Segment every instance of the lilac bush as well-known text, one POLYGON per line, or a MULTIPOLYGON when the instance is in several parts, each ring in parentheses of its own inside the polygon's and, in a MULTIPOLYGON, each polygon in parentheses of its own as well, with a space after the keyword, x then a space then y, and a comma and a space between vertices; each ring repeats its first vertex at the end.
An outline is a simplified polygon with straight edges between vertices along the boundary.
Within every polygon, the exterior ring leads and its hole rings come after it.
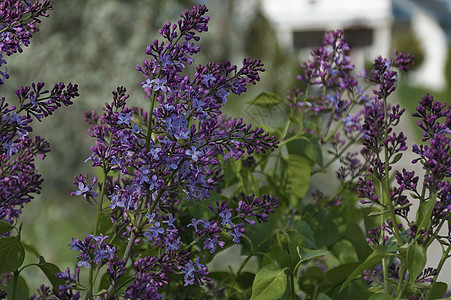
MULTIPOLYGON (((258 157, 252 172, 266 175, 261 189, 274 191, 280 202, 279 212, 273 222, 272 234, 266 240, 251 235, 243 253, 260 260, 260 268, 253 281, 251 299, 262 297, 280 298, 288 291, 288 297, 307 299, 375 299, 379 296, 384 299, 432 299, 443 297, 447 291, 447 284, 437 279, 450 251, 449 234, 444 234, 443 226, 449 221, 449 179, 450 109, 446 104, 435 101, 431 95, 425 95, 413 116, 419 118, 418 126, 424 130, 422 141, 427 144, 414 145, 410 151, 419 156, 411 162, 421 165, 425 173, 421 181, 413 170, 395 170, 394 166, 408 150, 405 133, 395 130, 405 110, 387 101, 396 89, 401 71, 406 73, 413 62, 413 55, 395 51, 393 59, 378 57, 370 70, 356 74, 351 60, 347 53, 350 49, 341 30, 325 33, 323 45, 312 50, 310 60, 301 64, 300 87, 295 87, 286 99, 270 93, 262 93, 252 103, 271 112, 281 106, 288 114, 273 132, 281 140, 278 153, 258 157), (338 188, 310 190, 309 185, 324 185, 324 179, 315 180, 317 175, 335 171, 338 188), (443 254, 438 265, 433 267, 427 265, 427 251, 434 241, 441 245, 443 254), (410 210, 414 202, 420 203, 415 216, 410 210), (267 291, 268 281, 281 287, 267 291), (349 150, 361 146, 360 152, 349 150)), ((239 275, 247 261, 239 269, 239 275)))
MULTIPOLYGON (((22 226, 19 220, 23 206, 41 191, 42 180, 34 165, 35 157, 44 158, 50 147, 42 137, 32 136, 32 120, 40 121, 63 105, 70 105, 78 93, 77 85, 58 83, 47 91, 41 82, 17 89, 18 105, 11 105, 3 97, 0 101, 1 128, 0 189, 0 251, 1 297, 39 299, 218 299, 222 298, 243 299, 436 299, 445 297, 448 286, 437 279, 451 251, 448 223, 450 214, 449 179, 451 166, 450 141, 451 109, 428 94, 420 102, 414 116, 423 132, 422 144, 414 145, 411 150, 418 157, 411 163, 423 166, 422 179, 413 171, 394 167, 408 149, 406 135, 396 128, 405 112, 399 105, 390 104, 388 100, 396 90, 401 71, 406 72, 413 62, 413 56, 395 51, 393 59, 377 57, 371 70, 356 73, 342 30, 326 32, 322 45, 312 50, 311 59, 299 66, 298 85, 284 97, 266 91, 250 102, 249 111, 254 107, 269 114, 277 109, 285 114, 276 125, 253 127, 242 119, 228 118, 221 111, 231 94, 241 95, 260 80, 263 64, 259 59, 244 58, 240 67, 228 62, 193 66, 195 54, 199 53, 199 34, 208 30, 207 6, 199 5, 183 12, 178 22, 165 24, 159 32, 163 39, 153 41, 144 51, 148 58, 135 68, 143 75, 141 86, 147 108, 129 106, 126 87, 118 87, 101 113, 90 111, 85 114, 90 136, 95 139, 85 162, 91 164, 95 175, 81 174, 74 175, 72 196, 84 199, 98 210, 92 230, 83 237, 68 237, 67 243, 76 258, 73 268, 62 269, 40 257, 39 262, 23 266, 26 250, 21 238, 22 226), (210 270, 209 265, 219 253, 235 245, 243 256, 236 269, 229 265, 229 271, 210 270), (34 265, 46 275, 51 286, 44 284, 30 297, 20 272, 34 265), (438 266, 427 266, 427 252, 433 241, 441 244, 443 253, 438 266), (321 173, 335 180, 335 184, 328 188, 321 173), (420 203, 416 216, 410 211, 414 202, 420 203), (253 258, 254 268, 247 268, 253 258)), ((39 21, 52 7, 52 1, 4 1, 0 3, 0 14, 2 18, 0 62, 1 85, 8 77, 4 55, 13 55, 28 45, 39 21)))

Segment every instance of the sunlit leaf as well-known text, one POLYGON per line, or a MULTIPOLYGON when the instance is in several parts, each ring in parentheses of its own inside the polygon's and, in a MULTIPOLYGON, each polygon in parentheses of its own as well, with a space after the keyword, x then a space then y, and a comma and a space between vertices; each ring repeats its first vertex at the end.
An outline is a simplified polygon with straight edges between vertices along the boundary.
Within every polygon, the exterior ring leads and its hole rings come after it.
POLYGON ((424 270, 426 263, 426 253, 425 249, 416 242, 414 242, 408 246, 407 255, 407 266, 410 276, 411 280, 415 280, 420 273, 424 270))
POLYGON ((257 272, 253 283, 251 300, 267 300, 278 299, 282 297, 286 290, 287 286, 287 276, 285 273, 286 268, 282 269, 278 267, 274 266, 267 266, 257 272))

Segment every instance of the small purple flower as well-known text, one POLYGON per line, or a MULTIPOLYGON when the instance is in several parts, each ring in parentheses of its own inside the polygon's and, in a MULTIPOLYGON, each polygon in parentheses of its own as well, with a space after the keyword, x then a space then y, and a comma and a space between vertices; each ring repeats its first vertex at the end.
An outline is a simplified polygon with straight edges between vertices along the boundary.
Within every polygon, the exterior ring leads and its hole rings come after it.
POLYGON ((167 78, 164 78, 162 79, 157 78, 152 80, 151 79, 150 84, 154 85, 152 87, 152 89, 155 91, 162 90, 160 91, 167 92, 168 89, 166 85, 165 85, 167 82, 167 78))
POLYGON ((130 124, 131 116, 132 115, 128 114, 120 113, 118 117, 117 125, 118 123, 118 125, 123 124, 128 125, 130 124))
POLYGON ((31 104, 32 103, 34 107, 38 107, 38 103, 36 101, 36 97, 33 95, 32 94, 29 98, 31 104))
POLYGON ((84 198, 87 199, 90 197, 97 197, 98 193, 92 190, 94 185, 97 181, 97 177, 95 176, 93 180, 92 184, 87 185, 87 176, 83 177, 82 175, 78 175, 80 176, 75 176, 75 181, 72 183, 77 184, 78 188, 78 190, 74 192, 71 193, 72 196, 76 196, 83 195, 84 198))
POLYGON ((175 64, 171 61, 170 56, 169 54, 165 54, 159 57, 159 61, 161 62, 161 67, 164 69, 168 67, 169 66, 171 66, 175 64))
POLYGON ((18 125, 22 125, 22 117, 20 116, 15 112, 13 112, 11 118, 11 120, 9 121, 17 123, 18 125))
POLYGON ((224 106, 226 104, 228 95, 229 95, 229 92, 227 91, 223 88, 219 89, 216 93, 216 94, 222 101, 222 106, 224 106))
POLYGON ((144 233, 144 236, 149 239, 147 240, 150 242, 154 239, 158 238, 159 235, 164 233, 164 228, 160 227, 160 222, 158 221, 156 221, 152 227, 150 227, 148 231, 144 233))
POLYGON ((163 223, 167 223, 169 227, 170 226, 172 227, 175 228, 174 224, 173 224, 176 219, 173 217, 172 213, 170 213, 168 219, 169 220, 163 221, 163 223))
POLYGON ((195 146, 191 146, 191 150, 186 150, 185 153, 192 158, 194 162, 197 162, 200 156, 204 154, 203 153, 201 150, 197 150, 195 146))
POLYGON ((133 133, 138 134, 142 132, 142 129, 135 123, 134 122, 133 127, 131 130, 133 133))
POLYGON ((216 237, 211 237, 213 238, 209 238, 204 241, 204 249, 210 249, 210 253, 214 253, 216 250, 218 245, 219 246, 220 246, 222 249, 226 242, 218 240, 216 237))
POLYGON ((214 83, 216 80, 216 79, 213 74, 208 74, 206 75, 202 75, 202 78, 201 83, 205 85, 207 87, 211 87, 214 83))
POLYGON ((225 212, 227 213, 222 212, 218 215, 222 218, 221 225, 223 225, 230 224, 228 225, 232 226, 234 225, 230 219, 232 215, 231 216, 231 212, 225 212))
POLYGON ((195 263, 193 265, 192 261, 190 261, 185 265, 183 271, 185 274, 184 280, 185 282, 184 286, 191 285, 195 283, 200 283, 202 279, 206 280, 205 276, 209 274, 208 273, 207 268, 196 259, 195 263))
POLYGON ((197 226, 200 223, 204 225, 205 225, 205 220, 201 219, 200 220, 196 220, 194 217, 191 221, 191 223, 186 226, 189 227, 191 226, 194 227, 196 234, 199 230, 197 226))
POLYGON ((18 148, 15 146, 13 141, 12 140, 8 140, 10 141, 3 143, 3 148, 6 152, 8 156, 12 156, 14 154, 18 152, 18 148))

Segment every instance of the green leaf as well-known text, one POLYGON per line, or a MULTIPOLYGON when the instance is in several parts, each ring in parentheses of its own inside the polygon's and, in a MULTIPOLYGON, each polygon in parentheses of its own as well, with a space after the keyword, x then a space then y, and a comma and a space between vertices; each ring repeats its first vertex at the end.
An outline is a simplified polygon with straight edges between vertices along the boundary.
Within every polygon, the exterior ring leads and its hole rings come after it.
POLYGON ((325 294, 321 293, 322 294, 319 294, 317 299, 320 300, 333 300, 325 294))
POLYGON ((324 250, 314 250, 302 247, 297 247, 297 251, 301 261, 306 261, 312 259, 321 257, 326 255, 328 251, 324 250))
POLYGON ((435 205, 435 201, 434 199, 430 199, 427 201, 421 202, 420 206, 417 212, 416 221, 417 226, 418 224, 418 229, 426 229, 427 224, 430 220, 433 209, 435 205))
POLYGON ((353 245, 350 241, 343 239, 334 244, 332 248, 332 252, 339 260, 341 264, 352 263, 359 262, 359 259, 356 251, 353 245))
POLYGON ((378 216, 386 214, 390 212, 390 210, 386 209, 388 210, 378 211, 373 211, 367 216, 378 216))
POLYGON ((348 224, 346 228, 346 231, 343 237, 350 241, 353 245, 355 250, 356 250, 359 260, 359 261, 363 261, 365 259, 372 253, 372 249, 369 247, 367 242, 366 241, 366 237, 363 233, 362 228, 361 228, 355 223, 353 224, 348 224))
POLYGON ((238 173, 239 175, 242 166, 242 162, 240 160, 236 161, 233 159, 229 159, 228 161, 227 159, 223 166, 224 175, 225 187, 230 186, 231 182, 232 184, 235 178, 236 180, 238 173))
POLYGON ((307 248, 317 248, 317 247, 313 233, 311 228, 309 224, 302 220, 295 220, 293 224, 293 226, 296 232, 297 232, 303 237, 303 241, 302 245, 306 247, 307 248))
POLYGON ((281 298, 285 292, 287 287, 287 277, 285 273, 286 268, 282 269, 278 267, 274 266, 267 266, 257 272, 253 282, 251 300, 257 299, 262 300, 269 299, 267 300, 277 299, 281 298))
MULTIPOLYGON (((27 284, 23 277, 19 275, 18 277, 16 291, 16 299, 28 299, 29 295, 29 289, 27 284)), ((12 299, 14 281, 12 279, 5 288, 4 286, 4 290, 8 295, 8 299, 12 299)), ((2 287, 0 284, 1 288, 0 290, 3 289, 3 285, 2 287)))
POLYGON ((385 245, 386 251, 390 253, 394 253, 394 252, 398 251, 399 247, 399 245, 397 241, 395 236, 391 236, 386 242, 385 245))
POLYGON ((393 164, 399 161, 402 157, 402 153, 398 153, 390 163, 391 164, 393 164))
POLYGON ((19 268, 22 264, 24 260, 25 254, 25 250, 18 237, 7 237, 0 239, 0 274, 13 272, 19 268))
POLYGON ((348 278, 343 284, 340 290, 341 291, 354 280, 357 276, 361 275, 364 270, 369 269, 379 262, 383 259, 386 253, 385 248, 383 245, 378 245, 374 250, 372 254, 360 265, 354 270, 348 278))
POLYGON ((409 272, 411 282, 412 281, 414 281, 420 273, 424 270, 426 263, 426 253, 425 249, 416 242, 414 242, 408 246, 407 253, 407 268, 409 272))
POLYGON ((298 199, 302 199, 307 192, 310 184, 311 173, 311 169, 310 165, 306 159, 300 156, 296 155, 290 155, 284 158, 285 166, 285 176, 291 181, 290 188, 290 200, 293 205, 295 205, 298 203, 298 199))
POLYGON ((442 282, 435 282, 434 284, 433 282, 431 289, 428 293, 427 295, 427 299, 440 299, 444 296, 447 291, 447 289, 448 287, 446 283, 442 282))
POLYGON ((294 155, 298 155, 308 159, 312 166, 316 164, 323 167, 323 159, 322 150, 316 138, 313 137, 309 138, 304 137, 297 139, 293 140, 287 143, 287 149, 289 154, 294 155))
POLYGON ((55 265, 51 263, 45 262, 43 263, 39 263, 38 266, 46 276, 52 285, 54 289, 58 290, 58 286, 64 284, 65 281, 61 279, 56 278, 55 275, 60 272, 60 269, 55 265))
POLYGON ((362 282, 362 280, 358 280, 360 281, 354 281, 349 284, 346 288, 337 292, 338 289, 335 290, 337 294, 334 294, 332 298, 335 300, 342 300, 367 299, 371 296, 370 295, 367 291, 368 286, 367 285, 367 284, 362 282))
POLYGON ((242 187, 246 193, 247 194, 258 194, 259 192, 259 183, 253 174, 251 170, 244 168, 245 169, 241 169, 239 178, 241 182, 242 187))
POLYGON ((376 293, 378 294, 374 294, 368 299, 371 300, 391 300, 395 299, 391 296, 383 293, 376 293))
POLYGON ((285 102, 285 99, 276 94, 272 92, 262 92, 262 93, 258 95, 255 99, 250 102, 253 106, 254 105, 264 108, 268 108, 266 109, 272 108, 280 104, 285 102))
POLYGON ((10 223, 5 220, 0 220, 0 233, 8 232, 12 230, 14 227, 14 226, 10 224, 10 223))
MULTIPOLYGON (((243 289, 247 289, 251 287, 252 287, 253 281, 255 278, 255 274, 248 272, 241 272, 236 280, 239 286, 243 289)), ((230 272, 229 274, 229 279, 230 277, 230 272)))
POLYGON ((350 263, 348 264, 343 264, 329 270, 325 275, 326 283, 332 288, 338 285, 343 283, 349 276, 359 265, 359 263, 350 263))
POLYGON ((298 279, 299 288, 308 295, 312 295, 316 290, 317 292, 318 288, 322 290, 322 286, 323 286, 325 281, 324 278, 324 271, 318 267, 314 266, 312 266, 302 273, 302 276, 299 276, 298 279))
POLYGON ((323 210, 318 213, 310 221, 310 225, 313 231, 318 248, 328 247, 334 244, 341 239, 345 232, 347 226, 344 222, 343 217, 339 214, 335 212, 328 210, 323 210))

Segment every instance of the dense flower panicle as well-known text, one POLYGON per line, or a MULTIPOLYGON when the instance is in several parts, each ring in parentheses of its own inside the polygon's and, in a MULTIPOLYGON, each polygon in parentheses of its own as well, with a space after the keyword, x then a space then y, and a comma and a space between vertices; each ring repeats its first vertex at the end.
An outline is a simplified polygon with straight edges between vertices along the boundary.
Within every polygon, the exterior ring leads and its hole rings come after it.
POLYGON ((293 95, 288 96, 290 101, 294 101, 297 108, 305 113, 310 111, 316 114, 323 112, 332 111, 336 120, 342 120, 349 132, 360 128, 353 128, 359 124, 360 113, 354 114, 350 114, 350 109, 355 103, 360 104, 364 104, 370 99, 359 85, 355 77, 350 74, 354 69, 350 56, 346 55, 349 50, 349 46, 344 40, 342 31, 339 30, 326 32, 323 42, 323 46, 314 49, 311 53, 312 59, 306 62, 301 65, 301 75, 298 75, 298 79, 312 87, 324 90, 322 94, 317 96, 308 95, 304 95, 300 89, 293 90, 293 95))
POLYGON ((347 71, 353 70, 354 67, 349 56, 345 55, 345 52, 349 50, 349 45, 343 40, 343 33, 340 29, 335 31, 329 31, 324 38, 322 47, 318 47, 312 50, 311 54, 313 58, 312 60, 304 63, 301 67, 303 70, 303 75, 298 75, 298 80, 315 85, 322 85, 327 87, 332 86, 348 86, 350 78, 347 71))
POLYGON ((424 185, 429 191, 429 197, 436 196, 436 203, 432 215, 432 220, 431 225, 434 227, 439 225, 444 218, 449 219, 451 206, 451 185, 448 179, 451 174, 451 152, 450 143, 451 143, 449 123, 450 108, 445 104, 434 100, 433 97, 428 94, 421 99, 417 112, 412 115, 421 119, 417 124, 420 128, 424 130, 423 137, 423 142, 427 142, 427 144, 417 145, 413 145, 412 151, 417 154, 418 158, 414 159, 413 163, 421 163, 425 171, 424 180, 424 185))
MULTIPOLYGON (((196 66, 193 78, 181 73, 186 67, 194 62, 192 56, 201 50, 193 44, 199 40, 197 33, 206 31, 209 18, 204 16, 207 10, 205 6, 201 5, 181 14, 182 18, 177 24, 167 24, 159 31, 166 41, 155 40, 144 52, 151 57, 136 68, 145 76, 141 84, 151 107, 148 112, 141 108, 127 106, 128 95, 125 88, 119 87, 113 94, 113 101, 105 104, 102 115, 92 111, 85 114, 85 119, 90 125, 89 135, 97 140, 91 148, 92 154, 87 160, 95 167, 101 167, 105 175, 105 184, 99 185, 105 198, 98 201, 109 201, 104 211, 110 215, 116 235, 126 242, 129 248, 138 247, 157 249, 160 256, 137 259, 134 268, 137 275, 124 294, 126 298, 159 299, 162 287, 168 284, 168 273, 183 272, 185 285, 200 285, 209 280, 207 268, 199 260, 201 249, 214 253, 219 248, 224 247, 226 241, 221 241, 222 233, 229 233, 238 244, 245 232, 245 223, 255 225, 254 217, 259 223, 265 221, 278 205, 278 200, 268 194, 260 197, 251 196, 240 202, 235 210, 225 203, 220 204, 213 210, 216 216, 211 219, 193 219, 191 223, 185 224, 179 214, 185 211, 190 200, 201 201, 209 198, 211 191, 219 189, 218 172, 221 160, 240 159, 247 153, 251 154, 275 150, 278 143, 277 138, 260 128, 255 128, 239 119, 226 120, 220 109, 226 104, 229 93, 241 94, 246 91, 247 84, 256 84, 264 68, 260 60, 247 58, 243 60, 242 67, 233 66, 229 61, 196 66), (202 245, 191 253, 192 239, 202 245)), ((88 235, 83 242, 75 238, 69 246, 80 252, 78 266, 86 266, 107 264, 112 286, 124 274, 127 257, 120 261, 116 254, 116 248, 108 244, 106 238, 88 235)), ((90 183, 85 175, 77 175, 74 183, 79 189, 71 194, 84 197, 89 200, 99 196, 94 187, 97 179, 90 183)))
MULTIPOLYGON (((39 30, 35 24, 40 23, 39 17, 48 17, 47 11, 52 9, 53 2, 49 0, 37 1, 5 0, 0 2, 0 66, 7 63, 3 57, 3 53, 9 56, 17 52, 21 52, 23 51, 22 47, 28 46, 33 33, 39 30)), ((7 73, 7 69, 4 71, 0 71, 0 85, 4 83, 5 79, 10 78, 7 73)))
POLYGON ((19 99, 19 106, 9 106, 4 97, 0 101, 0 114, 1 118, 0 129, 0 182, 2 186, 0 193, 0 218, 12 222, 20 216, 24 204, 34 199, 32 195, 40 192, 43 179, 37 172, 34 165, 35 156, 42 160, 49 151, 49 144, 39 136, 31 137, 32 128, 30 124, 33 116, 40 120, 50 114, 63 104, 67 106, 73 103, 71 99, 78 96, 78 89, 77 85, 59 83, 55 85, 52 91, 44 90, 44 83, 39 83, 17 89, 16 93, 19 99))
MULTIPOLYGON (((399 105, 393 106, 386 104, 387 114, 387 120, 385 120, 384 107, 383 101, 376 100, 366 106, 363 112, 364 117, 364 121, 362 125, 363 139, 363 147, 361 153, 367 161, 369 173, 373 174, 381 181, 385 176, 385 164, 381 159, 379 154, 386 148, 388 157, 390 163, 394 163, 401 158, 402 152, 407 150, 406 139, 407 139, 403 133, 397 133, 393 132, 394 127, 398 125, 401 117, 405 110, 401 109, 399 105), (387 126, 387 140, 384 136, 385 126, 387 126)), ((359 181, 360 184, 365 181, 359 181)), ((391 170, 391 165, 388 169, 391 170)))
POLYGON ((373 65, 373 68, 367 78, 369 81, 378 84, 377 89, 374 89, 373 92, 377 97, 379 99, 386 99, 392 92, 396 90, 398 79, 398 72, 393 68, 396 67, 405 72, 407 72, 409 67, 414 64, 413 59, 413 55, 406 53, 399 52, 395 49, 394 59, 378 57, 373 65))
POLYGON ((31 86, 21 87, 15 91, 19 101, 19 110, 22 111, 22 110, 26 111, 28 115, 33 115, 39 121, 44 117, 51 115, 56 109, 62 105, 68 106, 74 103, 70 100, 79 96, 78 91, 78 85, 70 83, 67 86, 62 82, 55 84, 52 90, 43 90, 45 84, 39 81, 36 85, 34 82, 31 86))
POLYGON ((416 123, 420 128, 424 130, 423 135, 423 142, 434 137, 435 134, 446 133, 450 134, 450 125, 449 121, 451 117, 450 107, 447 107, 446 103, 441 103, 435 100, 431 95, 427 94, 419 102, 420 105, 416 108, 417 112, 413 113, 413 116, 422 119, 416 123), (446 118, 445 122, 440 123, 439 120, 443 118, 446 118))
POLYGON ((403 53, 395 49, 394 53, 393 66, 394 66, 405 72, 408 72, 409 68, 415 65, 414 59, 414 55, 409 53, 403 53))
POLYGON ((393 66, 391 59, 387 58, 383 58, 379 56, 375 61, 373 68, 370 72, 368 79, 369 81, 377 84, 378 88, 373 90, 373 93, 380 99, 386 99, 392 92, 396 90, 396 86, 398 81, 398 73, 392 68, 393 66))

